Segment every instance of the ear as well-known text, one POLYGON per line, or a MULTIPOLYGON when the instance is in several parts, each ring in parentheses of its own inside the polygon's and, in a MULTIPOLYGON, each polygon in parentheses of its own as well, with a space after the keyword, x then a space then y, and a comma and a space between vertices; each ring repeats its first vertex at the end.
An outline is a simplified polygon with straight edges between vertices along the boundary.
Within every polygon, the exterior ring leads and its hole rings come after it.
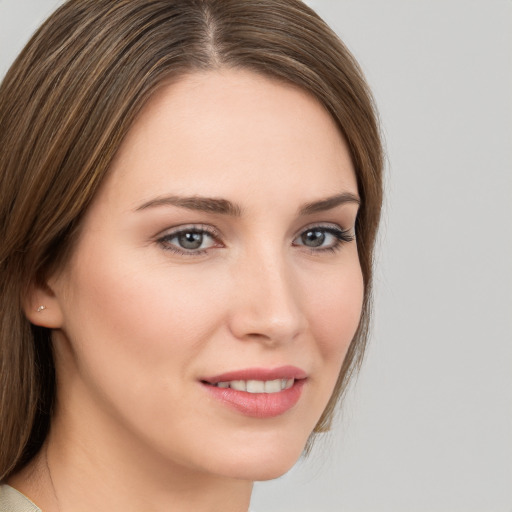
POLYGON ((63 316, 59 301, 56 295, 49 285, 45 283, 43 284, 34 284, 30 286, 23 302, 23 307, 25 315, 30 322, 35 325, 48 328, 55 329, 61 328, 63 323, 63 316))

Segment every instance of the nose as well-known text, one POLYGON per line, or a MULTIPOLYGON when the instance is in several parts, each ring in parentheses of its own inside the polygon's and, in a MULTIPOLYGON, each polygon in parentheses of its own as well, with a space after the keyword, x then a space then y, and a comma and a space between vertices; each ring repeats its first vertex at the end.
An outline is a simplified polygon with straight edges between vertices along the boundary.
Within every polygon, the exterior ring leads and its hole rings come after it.
POLYGON ((285 256, 277 253, 280 251, 269 251, 265 254, 261 251, 249 258, 244 258, 237 266, 235 272, 237 277, 233 280, 235 287, 229 322, 231 331, 237 339, 258 341, 268 346, 274 346, 292 341, 307 329, 307 319, 303 305, 303 296, 292 267, 287 261, 285 256))

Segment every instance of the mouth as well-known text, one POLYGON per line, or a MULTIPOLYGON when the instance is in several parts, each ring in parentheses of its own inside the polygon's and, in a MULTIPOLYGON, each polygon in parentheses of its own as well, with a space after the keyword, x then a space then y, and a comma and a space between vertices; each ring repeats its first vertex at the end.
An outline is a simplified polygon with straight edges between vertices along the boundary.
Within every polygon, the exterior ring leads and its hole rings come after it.
POLYGON ((201 383, 208 393, 222 404, 227 406, 231 409, 246 416, 257 418, 272 418, 283 414, 295 406, 300 399, 304 385, 307 380, 307 374, 301 369, 289 366, 272 369, 255 368, 226 373, 209 378, 201 379, 201 383))
POLYGON ((227 389, 227 388, 254 394, 257 393, 266 393, 268 394, 277 393, 290 388, 294 385, 295 379, 275 379, 266 381, 260 380, 239 380, 223 381, 213 384, 205 383, 215 387, 227 389))

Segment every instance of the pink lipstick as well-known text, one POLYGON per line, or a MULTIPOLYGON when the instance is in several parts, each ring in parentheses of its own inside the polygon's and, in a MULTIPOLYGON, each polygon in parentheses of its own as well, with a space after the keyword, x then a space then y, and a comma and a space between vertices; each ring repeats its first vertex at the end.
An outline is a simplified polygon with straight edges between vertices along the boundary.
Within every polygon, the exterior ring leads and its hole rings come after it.
POLYGON ((258 418, 271 418, 283 414, 293 407, 299 400, 307 377, 306 373, 299 368, 292 366, 284 366, 272 369, 260 368, 252 368, 229 372, 214 376, 201 379, 202 384, 207 392, 216 399, 247 416, 258 418))

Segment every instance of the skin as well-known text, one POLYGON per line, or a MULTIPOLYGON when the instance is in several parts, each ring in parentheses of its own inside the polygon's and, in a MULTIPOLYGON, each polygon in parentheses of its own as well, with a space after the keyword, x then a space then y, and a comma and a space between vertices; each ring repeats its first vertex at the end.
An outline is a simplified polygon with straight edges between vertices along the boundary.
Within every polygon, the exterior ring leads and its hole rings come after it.
POLYGON ((52 328, 58 380, 58 401, 49 437, 38 457, 10 482, 46 511, 168 510, 185 511, 246 511, 253 481, 275 478, 294 465, 329 399, 361 313, 363 284, 355 240, 340 243, 328 232, 319 247, 305 245, 303 234, 313 227, 343 229, 352 235, 358 206, 353 200, 318 212, 298 213, 303 206, 339 194, 358 195, 356 180, 348 149, 333 120, 314 98, 294 87, 239 69, 192 74, 164 88, 149 102, 125 139, 108 176, 85 217, 78 243, 67 264, 41 288, 35 288, 27 299, 26 314, 33 323, 52 328), (212 398, 200 383, 202 377, 253 367, 271 368, 293 364, 308 374, 299 403, 282 415, 265 419, 249 417, 212 398), (239 216, 154 202, 168 196, 199 196, 227 200, 237 205, 239 216), (175 231, 190 228, 211 230, 212 236, 204 234, 201 249, 183 252, 175 231))

